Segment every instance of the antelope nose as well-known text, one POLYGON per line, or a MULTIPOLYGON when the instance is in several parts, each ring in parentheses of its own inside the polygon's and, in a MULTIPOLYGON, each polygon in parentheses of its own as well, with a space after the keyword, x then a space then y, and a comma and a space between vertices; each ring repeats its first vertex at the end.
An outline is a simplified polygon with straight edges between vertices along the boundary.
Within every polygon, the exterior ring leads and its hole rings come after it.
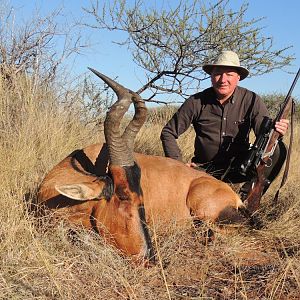
POLYGON ((155 264, 156 262, 154 252, 154 248, 153 250, 152 243, 149 249, 148 248, 145 256, 145 264, 146 262, 145 266, 151 266, 155 264))

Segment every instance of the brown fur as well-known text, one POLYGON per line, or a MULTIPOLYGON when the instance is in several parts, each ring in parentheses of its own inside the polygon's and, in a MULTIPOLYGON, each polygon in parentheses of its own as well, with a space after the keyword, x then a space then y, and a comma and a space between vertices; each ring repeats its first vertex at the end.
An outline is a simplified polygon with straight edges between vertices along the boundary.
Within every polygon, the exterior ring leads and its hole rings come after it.
POLYGON ((88 173, 86 165, 94 166, 94 172, 98 175, 105 175, 103 165, 96 167, 99 162, 108 162, 107 152, 103 150, 103 144, 94 144, 83 149, 85 160, 79 162, 71 154, 51 170, 41 184, 38 196, 39 202, 45 204, 50 208, 55 208, 58 214, 67 218, 72 224, 80 224, 87 228, 95 228, 101 235, 105 233, 104 228, 108 229, 109 234, 113 236, 114 244, 125 252, 132 255, 139 254, 144 242, 139 237, 140 226, 136 220, 137 208, 143 202, 145 207, 147 222, 166 222, 175 221, 180 222, 191 219, 191 215, 205 221, 216 221, 227 217, 234 221, 237 217, 237 208, 243 204, 237 194, 226 184, 205 173, 186 166, 182 163, 168 158, 135 153, 135 159, 141 170, 141 183, 143 198, 136 195, 127 187, 128 183, 125 177, 123 168, 110 166, 115 186, 119 186, 124 193, 130 194, 130 205, 123 194, 123 200, 113 197, 108 201, 104 199, 98 199, 105 184, 93 175, 88 173), (82 183, 88 188, 87 193, 88 201, 73 200, 65 196, 59 194, 56 188, 62 185, 73 184, 82 183), (127 234, 131 238, 123 239, 127 234), (127 241, 122 246, 122 240, 127 241))
POLYGON ((146 120, 147 111, 145 103, 139 95, 125 88, 108 77, 93 69, 88 68, 96 75, 113 89, 118 98, 108 112, 104 124, 104 133, 107 144, 96 144, 74 152, 52 169, 42 182, 38 195, 39 202, 49 208, 55 209, 57 214, 72 223, 96 230, 114 244, 126 254, 151 259, 153 255, 153 250, 147 223, 166 222, 176 221, 181 222, 191 219, 191 215, 200 220, 213 221, 227 219, 236 221, 237 209, 242 203, 238 196, 224 183, 203 172, 187 167, 182 163, 165 157, 149 156, 133 153, 134 142, 136 135, 146 120), (119 127, 122 118, 132 102, 136 110, 133 117, 121 135, 119 127))

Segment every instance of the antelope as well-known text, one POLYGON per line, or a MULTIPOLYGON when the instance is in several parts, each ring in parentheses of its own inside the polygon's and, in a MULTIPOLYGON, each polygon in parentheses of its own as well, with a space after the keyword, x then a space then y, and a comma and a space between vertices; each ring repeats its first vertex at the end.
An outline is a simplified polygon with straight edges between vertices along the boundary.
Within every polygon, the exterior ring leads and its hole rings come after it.
POLYGON ((44 178, 39 188, 38 195, 38 202, 72 224, 79 225, 96 231, 125 254, 136 259, 143 258, 150 261, 153 257, 153 250, 148 225, 154 222, 169 222, 173 220, 180 222, 193 219, 204 221, 217 222, 221 221, 236 222, 240 221, 238 210, 243 204, 239 196, 232 190, 230 186, 206 173, 187 166, 181 162, 165 157, 134 153, 134 139, 145 121, 147 112, 145 104, 140 95, 130 90, 95 70, 89 69, 113 89, 118 98, 107 113, 104 125, 105 143, 94 144, 73 152, 54 167, 44 178), (120 122, 132 102, 136 112, 122 134, 120 131, 120 122))

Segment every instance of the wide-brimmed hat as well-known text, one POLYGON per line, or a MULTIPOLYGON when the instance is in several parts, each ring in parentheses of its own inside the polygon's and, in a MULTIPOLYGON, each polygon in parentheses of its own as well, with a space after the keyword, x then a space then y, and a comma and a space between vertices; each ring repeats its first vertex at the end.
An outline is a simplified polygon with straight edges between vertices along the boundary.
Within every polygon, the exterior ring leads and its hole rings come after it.
POLYGON ((249 71, 244 67, 240 66, 240 61, 238 56, 235 52, 231 51, 222 51, 215 60, 212 64, 206 64, 202 66, 203 70, 208 74, 210 75, 214 67, 219 66, 223 66, 236 68, 240 76, 240 80, 244 79, 249 75, 249 71))

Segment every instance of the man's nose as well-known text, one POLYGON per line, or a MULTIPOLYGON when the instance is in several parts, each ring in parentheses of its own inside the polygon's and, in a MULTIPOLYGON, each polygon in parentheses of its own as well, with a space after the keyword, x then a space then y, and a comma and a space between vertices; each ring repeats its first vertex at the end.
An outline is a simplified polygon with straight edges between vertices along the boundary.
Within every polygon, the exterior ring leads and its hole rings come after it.
POLYGON ((220 76, 219 81, 221 82, 225 82, 227 79, 226 73, 221 73, 220 76))

